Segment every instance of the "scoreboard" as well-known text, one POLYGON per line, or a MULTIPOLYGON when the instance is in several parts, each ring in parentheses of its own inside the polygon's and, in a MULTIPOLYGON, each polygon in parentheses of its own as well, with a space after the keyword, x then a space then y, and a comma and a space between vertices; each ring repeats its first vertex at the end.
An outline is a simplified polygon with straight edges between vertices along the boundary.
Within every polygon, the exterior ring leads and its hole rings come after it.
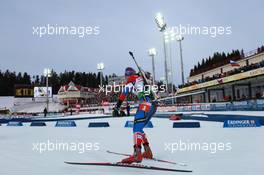
POLYGON ((34 86, 30 85, 15 85, 15 89, 14 92, 15 90, 14 94, 15 92, 14 96, 19 98, 20 97, 24 97, 33 98, 34 96, 34 86))

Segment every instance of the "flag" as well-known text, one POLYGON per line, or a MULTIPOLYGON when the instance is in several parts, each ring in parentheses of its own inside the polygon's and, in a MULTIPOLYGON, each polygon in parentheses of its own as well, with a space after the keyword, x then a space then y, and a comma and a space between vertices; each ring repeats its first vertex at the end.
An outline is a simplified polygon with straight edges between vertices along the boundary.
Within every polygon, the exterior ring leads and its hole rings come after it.
POLYGON ((236 61, 230 60, 230 63, 232 67, 240 67, 240 66, 236 61))
POLYGON ((223 78, 219 79, 217 79, 217 82, 220 84, 224 83, 223 82, 223 78))

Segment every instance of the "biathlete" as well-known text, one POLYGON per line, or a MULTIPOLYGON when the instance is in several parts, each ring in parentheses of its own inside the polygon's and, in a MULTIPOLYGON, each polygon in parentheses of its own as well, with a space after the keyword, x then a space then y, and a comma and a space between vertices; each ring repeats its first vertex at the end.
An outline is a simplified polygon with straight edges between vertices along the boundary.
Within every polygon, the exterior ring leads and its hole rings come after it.
POLYGON ((131 93, 135 94, 139 102, 139 105, 136 113, 134 117, 133 133, 134 141, 134 151, 133 155, 127 157, 120 162, 129 164, 134 163, 140 163, 143 158, 149 159, 153 159, 153 154, 151 150, 149 142, 146 135, 143 130, 146 124, 150 121, 151 117, 156 113, 157 106, 154 100, 156 95, 149 89, 145 88, 146 82, 146 74, 142 75, 144 72, 137 73, 133 68, 129 67, 125 69, 125 75, 127 82, 123 89, 122 93, 120 94, 119 99, 117 103, 113 109, 113 116, 119 116, 120 109, 123 102, 128 94, 131 93), (143 145, 144 151, 142 154, 141 149, 143 145))

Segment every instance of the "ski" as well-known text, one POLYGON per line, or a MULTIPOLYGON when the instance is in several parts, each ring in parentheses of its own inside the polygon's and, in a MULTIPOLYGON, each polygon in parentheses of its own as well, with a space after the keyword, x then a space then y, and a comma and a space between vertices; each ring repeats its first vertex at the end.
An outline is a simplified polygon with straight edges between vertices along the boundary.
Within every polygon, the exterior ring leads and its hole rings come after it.
MULTIPOLYGON (((170 161, 159 159, 158 159, 154 157, 153 159, 148 159, 146 160, 151 160, 159 162, 167 163, 177 165, 183 166, 187 166, 187 164, 185 163, 180 162, 180 163, 170 161)), ((130 154, 128 154, 116 152, 111 151, 107 150, 107 153, 118 155, 125 156, 130 156, 130 154)))
POLYGON ((76 165, 98 166, 102 166, 117 167, 127 168, 144 169, 151 170, 162 171, 179 172, 192 172, 191 170, 187 170, 175 169, 165 168, 153 166, 149 166, 141 164, 126 164, 118 162, 117 163, 103 162, 71 162, 66 162, 68 161, 64 162, 67 164, 76 165))

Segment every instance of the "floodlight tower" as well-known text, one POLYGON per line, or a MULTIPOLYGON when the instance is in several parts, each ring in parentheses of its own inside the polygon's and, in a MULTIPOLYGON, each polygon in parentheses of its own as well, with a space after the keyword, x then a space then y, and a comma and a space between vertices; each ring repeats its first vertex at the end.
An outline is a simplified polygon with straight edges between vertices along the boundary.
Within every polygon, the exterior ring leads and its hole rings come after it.
POLYGON ((180 52, 181 68, 181 73, 182 79, 182 83, 183 85, 185 81, 184 78, 184 68, 183 64, 182 49, 182 42, 184 38, 182 35, 178 35, 176 38, 177 41, 179 42, 180 52))
POLYGON ((48 78, 51 77, 51 69, 47 68, 45 68, 43 74, 45 78, 46 76, 46 107, 47 113, 49 110, 49 97, 48 82, 48 78))
POLYGON ((157 13, 155 19, 155 21, 160 32, 162 32, 163 36, 164 53, 164 58, 165 74, 165 78, 166 90, 168 87, 168 73, 167 58, 166 44, 165 40, 165 36, 166 28, 167 24, 165 22, 164 17, 161 13, 157 13))
POLYGON ((100 75, 100 85, 102 88, 103 84, 103 69, 105 68, 104 63, 100 62, 102 63, 98 63, 97 66, 97 70, 99 71, 100 75))

